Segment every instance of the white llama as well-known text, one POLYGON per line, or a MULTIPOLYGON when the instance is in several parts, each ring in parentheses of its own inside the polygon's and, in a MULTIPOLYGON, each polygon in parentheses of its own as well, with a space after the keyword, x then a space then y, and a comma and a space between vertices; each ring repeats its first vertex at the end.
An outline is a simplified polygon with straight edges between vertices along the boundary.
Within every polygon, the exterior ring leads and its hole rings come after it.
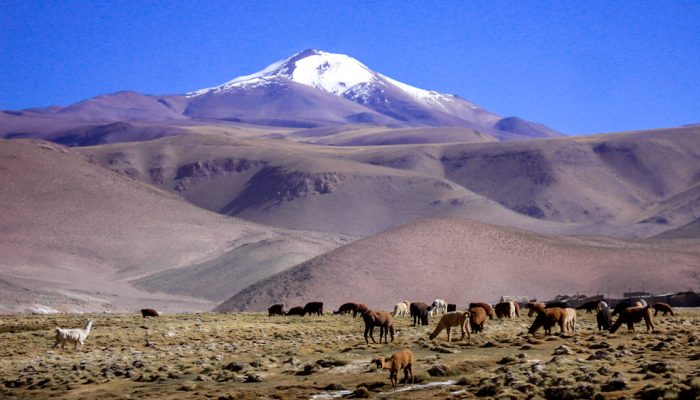
POLYGON ((56 348, 60 343, 61 348, 65 348, 65 343, 71 343, 75 344, 75 348, 78 349, 82 348, 85 340, 90 332, 92 324, 92 319, 89 319, 83 329, 67 329, 56 327, 56 341, 53 348, 56 348))

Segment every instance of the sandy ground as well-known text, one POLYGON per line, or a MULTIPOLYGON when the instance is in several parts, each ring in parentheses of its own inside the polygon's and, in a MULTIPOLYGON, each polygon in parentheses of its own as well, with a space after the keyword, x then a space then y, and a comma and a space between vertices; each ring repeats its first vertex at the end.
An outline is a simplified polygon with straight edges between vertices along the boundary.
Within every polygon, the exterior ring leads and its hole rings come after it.
POLYGON ((398 336, 392 344, 367 344, 362 337, 363 323, 359 317, 327 315, 319 317, 270 317, 261 313, 210 314, 173 314, 146 320, 137 315, 113 314, 35 316, 0 316, 0 338, 4 344, 0 352, 0 396, 7 399, 32 398, 220 398, 307 398, 322 399, 342 396, 384 398, 459 398, 492 397, 512 399, 541 398, 586 398, 607 399, 630 398, 697 398, 700 394, 700 309, 679 309, 675 317, 655 317, 657 331, 648 333, 639 325, 636 332, 598 333, 595 328, 593 314, 578 313, 578 330, 572 334, 545 337, 541 330, 533 336, 526 333, 532 319, 523 315, 519 319, 487 321, 483 333, 473 335, 472 340, 447 343, 444 333, 431 342, 426 338, 438 319, 433 317, 429 327, 412 327, 408 318, 396 318, 398 336), (368 364, 377 355, 387 356, 401 348, 411 349, 417 357, 415 385, 401 385, 396 389, 391 388, 387 371, 377 371, 368 364), (89 317, 94 320, 93 328, 82 350, 53 348, 54 326, 81 327, 89 317))

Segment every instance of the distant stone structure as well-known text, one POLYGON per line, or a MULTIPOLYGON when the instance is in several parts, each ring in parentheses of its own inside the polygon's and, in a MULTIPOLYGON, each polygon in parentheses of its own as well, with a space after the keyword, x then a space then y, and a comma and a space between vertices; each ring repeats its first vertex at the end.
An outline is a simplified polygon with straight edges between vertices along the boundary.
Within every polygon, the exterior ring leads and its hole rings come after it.
POLYGON ((654 304, 659 302, 666 303, 674 307, 700 307, 700 296, 693 291, 683 292, 652 295, 644 299, 650 304, 654 304))
POLYGON ((530 302, 530 298, 528 296, 506 295, 505 295, 500 298, 500 302, 502 303, 511 301, 518 304, 521 308, 523 308, 530 302))
MULTIPOLYGON (((606 298, 602 295, 589 296, 581 295, 570 296, 568 295, 559 295, 546 303, 555 302, 565 303, 569 307, 576 307, 587 302, 594 301, 604 301, 608 303, 610 307, 614 307, 618 302, 625 301, 635 302, 643 299, 647 304, 652 305, 656 303, 666 303, 674 307, 700 307, 700 295, 693 291, 659 294, 652 294, 645 292, 625 292, 623 298, 606 298)), ((502 299, 507 298, 514 298, 520 296, 503 296, 502 299)))
POLYGON ((635 291, 637 292, 627 292, 623 293, 623 297, 626 298, 640 298, 652 296, 652 294, 647 292, 639 291, 635 291))

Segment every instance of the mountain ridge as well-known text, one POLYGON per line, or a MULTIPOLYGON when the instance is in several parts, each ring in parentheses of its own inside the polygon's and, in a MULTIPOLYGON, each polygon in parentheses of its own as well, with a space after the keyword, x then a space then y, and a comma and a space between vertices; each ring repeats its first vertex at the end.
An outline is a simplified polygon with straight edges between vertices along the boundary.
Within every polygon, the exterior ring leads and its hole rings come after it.
MULTIPOLYGON (((156 124, 178 129, 184 125, 207 123, 217 124, 238 123, 272 127, 307 128, 367 124, 385 128, 448 127, 472 129, 500 140, 521 140, 562 135, 545 126, 520 119, 504 118, 459 96, 417 88, 374 71, 351 56, 309 49, 276 62, 255 73, 237 77, 220 85, 177 95, 148 95, 126 90, 95 96, 67 106, 0 112, 0 138, 24 137, 53 140, 54 136, 62 136, 58 130, 68 131, 82 140, 64 143, 75 145, 101 143, 99 133, 90 132, 97 126, 115 122, 156 124)), ((168 135, 167 129, 158 128, 163 133, 142 134, 125 130, 122 141, 147 140, 168 135)), ((394 139, 368 140, 385 144, 401 144, 402 138, 394 139)), ((426 133, 424 142, 436 142, 426 133)), ((412 136, 410 142, 420 142, 420 138, 412 136)), ((118 136, 112 135, 110 141, 118 140, 118 136)))

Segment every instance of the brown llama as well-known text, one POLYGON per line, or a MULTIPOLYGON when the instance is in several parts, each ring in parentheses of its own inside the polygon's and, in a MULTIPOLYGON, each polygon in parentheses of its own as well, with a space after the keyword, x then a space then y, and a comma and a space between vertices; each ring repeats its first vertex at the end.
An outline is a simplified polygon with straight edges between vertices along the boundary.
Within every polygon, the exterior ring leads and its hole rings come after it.
POLYGON ((476 303, 470 303, 468 308, 471 309, 475 307, 482 307, 486 312, 486 313, 491 321, 492 320, 496 317, 493 307, 488 303, 478 302, 474 302, 476 303))
POLYGON ((483 332, 483 328, 485 321, 487 318, 487 312, 483 307, 477 306, 478 307, 473 307, 469 309, 469 322, 472 333, 478 333, 483 332))
POLYGON ((675 316, 675 315, 672 308, 669 304, 665 303, 657 303, 652 306, 652 307, 655 311, 654 312, 654 316, 655 316, 659 313, 657 312, 662 312, 664 317, 665 316, 670 312, 671 316, 675 316))
POLYGON ((539 328, 543 327, 544 329, 545 335, 551 335, 552 326, 559 325, 560 329, 560 334, 564 334, 565 330, 567 315, 563 308, 552 308, 546 309, 537 310, 537 315, 528 331, 529 334, 534 334, 539 328))
POLYGON ((395 331, 390 313, 382 311, 370 310, 361 314, 365 324, 364 337, 367 343, 369 344, 368 337, 372 339, 373 343, 377 343, 373 336, 374 327, 378 326, 380 329, 380 344, 383 337, 386 344, 388 344, 388 336, 391 335, 391 341, 393 342, 395 335, 395 331))
POLYGON ((411 351, 406 348, 395 353, 386 360, 382 357, 372 360, 372 363, 376 365, 378 369, 386 369, 390 371, 390 380, 393 387, 396 387, 398 382, 398 373, 402 370, 404 371, 405 383, 409 383, 409 374, 410 376, 410 383, 413 383, 414 378, 413 367, 416 363, 415 357, 411 351))
POLYGON ((649 306, 645 307, 638 306, 636 307, 631 307, 627 308, 621 312, 617 320, 610 329, 610 333, 615 333, 620 328, 622 324, 626 324, 628 330, 634 331, 634 324, 644 320, 648 331, 654 331, 655 327, 653 321, 651 309, 649 306))
POLYGON ((464 339, 465 335, 468 335, 468 340, 471 341, 471 334, 467 322, 469 318, 470 312, 466 311, 467 312, 450 312, 443 315, 435 329, 429 336, 431 340, 436 338, 443 330, 447 329, 447 338, 448 344, 451 340, 451 327, 460 327, 462 336, 461 336, 460 340, 464 339))

